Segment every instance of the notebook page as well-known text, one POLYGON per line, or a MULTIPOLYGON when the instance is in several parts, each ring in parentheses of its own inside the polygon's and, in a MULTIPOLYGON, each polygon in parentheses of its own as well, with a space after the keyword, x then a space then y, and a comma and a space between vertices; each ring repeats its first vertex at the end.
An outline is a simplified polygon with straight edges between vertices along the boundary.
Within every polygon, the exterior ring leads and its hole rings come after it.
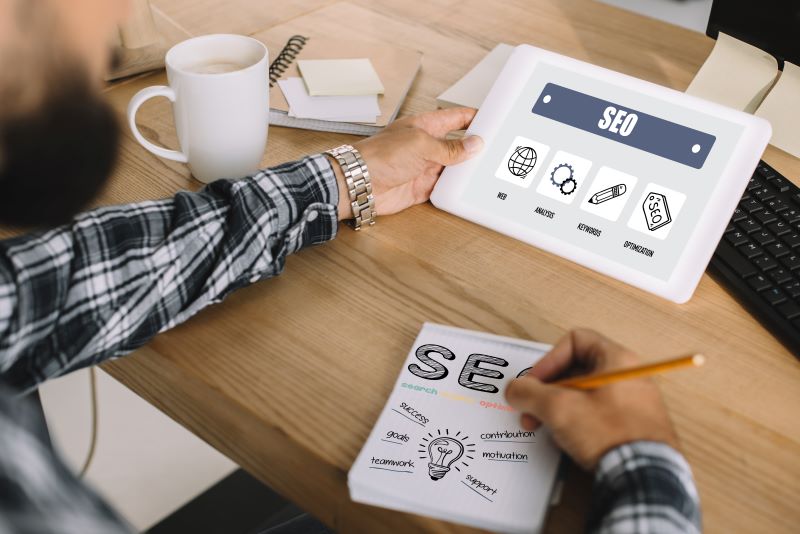
POLYGON ((536 532, 543 522, 561 455, 546 431, 526 432, 519 425, 519 413, 511 411, 502 394, 508 382, 527 369, 550 348, 546 345, 426 323, 414 343, 383 411, 349 473, 349 486, 353 500, 504 532, 536 532))

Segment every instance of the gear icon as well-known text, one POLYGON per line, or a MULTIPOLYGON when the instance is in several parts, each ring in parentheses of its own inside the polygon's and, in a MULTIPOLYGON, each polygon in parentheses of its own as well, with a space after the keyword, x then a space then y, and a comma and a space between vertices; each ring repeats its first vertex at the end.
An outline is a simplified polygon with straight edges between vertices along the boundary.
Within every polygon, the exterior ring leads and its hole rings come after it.
POLYGON ((556 166, 552 171, 550 175, 550 180, 552 184, 558 187, 561 187, 563 183, 569 180, 573 180, 574 171, 571 165, 565 163, 561 163, 556 166))
POLYGON ((559 187, 560 190, 563 195, 569 195, 575 192, 577 188, 577 183, 574 178, 570 177, 564 180, 559 187))

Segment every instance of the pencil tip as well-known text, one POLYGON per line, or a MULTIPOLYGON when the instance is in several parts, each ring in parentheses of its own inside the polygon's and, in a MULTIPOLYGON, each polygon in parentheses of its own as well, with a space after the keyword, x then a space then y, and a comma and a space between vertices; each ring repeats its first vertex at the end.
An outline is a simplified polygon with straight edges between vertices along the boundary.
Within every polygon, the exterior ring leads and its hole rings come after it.
POLYGON ((706 361, 706 357, 702 354, 697 354, 693 356, 692 361, 693 365, 698 366, 702 366, 706 361))

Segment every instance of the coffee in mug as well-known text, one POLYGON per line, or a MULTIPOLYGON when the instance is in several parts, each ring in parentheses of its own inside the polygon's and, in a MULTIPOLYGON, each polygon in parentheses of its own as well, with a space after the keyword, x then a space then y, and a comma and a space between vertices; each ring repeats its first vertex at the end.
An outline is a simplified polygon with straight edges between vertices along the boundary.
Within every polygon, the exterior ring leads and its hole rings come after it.
POLYGON ((218 74, 242 70, 247 67, 247 65, 233 62, 217 60, 208 61, 200 63, 188 69, 191 72, 199 74, 218 74))
POLYGON ((221 178, 241 178, 258 170, 266 146, 269 110, 268 53, 264 44, 253 38, 237 35, 218 34, 198 37, 181 42, 167 52, 165 62, 169 85, 148 87, 138 92, 129 103, 127 114, 129 124, 134 136, 143 147, 160 157, 188 164, 193 175, 199 180, 207 183, 221 178), (147 99, 162 96, 171 100, 180 150, 171 150, 156 145, 144 138, 137 128, 135 120, 137 110, 147 99))

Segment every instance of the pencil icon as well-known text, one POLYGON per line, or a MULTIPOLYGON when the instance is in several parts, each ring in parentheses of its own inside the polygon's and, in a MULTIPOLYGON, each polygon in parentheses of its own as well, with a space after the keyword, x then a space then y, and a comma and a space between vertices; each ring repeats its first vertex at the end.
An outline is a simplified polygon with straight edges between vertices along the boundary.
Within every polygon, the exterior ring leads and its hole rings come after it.
POLYGON ((614 186, 607 188, 596 193, 590 198, 588 202, 592 204, 599 204, 620 196, 626 193, 626 184, 619 184, 614 186))

